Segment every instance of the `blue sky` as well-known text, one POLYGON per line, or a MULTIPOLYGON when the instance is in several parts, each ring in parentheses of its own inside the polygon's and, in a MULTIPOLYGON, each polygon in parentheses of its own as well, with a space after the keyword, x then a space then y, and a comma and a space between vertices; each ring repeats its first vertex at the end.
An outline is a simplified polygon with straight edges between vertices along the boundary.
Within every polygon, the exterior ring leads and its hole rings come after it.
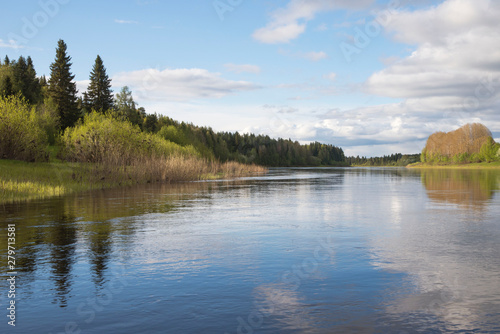
POLYGON ((198 125, 211 126, 214 130, 262 133, 306 142, 315 140, 343 147, 348 155, 376 155, 420 152, 428 135, 436 131, 449 131, 469 122, 481 122, 490 128, 497 140, 500 136, 500 3, 487 0, 383 0, 219 0, 162 1, 158 0, 97 1, 57 0, 21 1, 4 3, 0 23, 0 57, 17 58, 21 55, 32 57, 39 75, 50 75, 49 66, 54 58, 57 41, 62 38, 67 43, 80 93, 86 89, 91 68, 98 53, 102 57, 116 93, 126 84, 133 92, 135 100, 149 112, 155 112, 198 125))

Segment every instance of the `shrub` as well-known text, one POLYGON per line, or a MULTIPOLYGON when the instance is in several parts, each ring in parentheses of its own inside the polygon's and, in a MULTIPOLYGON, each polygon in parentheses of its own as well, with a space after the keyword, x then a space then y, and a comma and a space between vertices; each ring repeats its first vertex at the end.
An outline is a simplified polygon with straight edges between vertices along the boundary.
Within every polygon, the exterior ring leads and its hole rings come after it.
POLYGON ((48 145, 47 135, 41 125, 50 122, 48 114, 40 114, 36 112, 36 108, 31 106, 22 98, 19 96, 0 97, 0 158, 26 161, 30 162, 35 161, 44 161, 48 160, 48 155, 46 150, 48 145))
POLYGON ((497 160, 497 155, 499 144, 496 144, 492 138, 490 137, 487 142, 484 143, 481 148, 479 153, 483 161, 490 162, 497 160))
POLYGON ((181 146, 190 146, 194 147, 201 157, 211 160, 215 159, 213 151, 208 147, 206 143, 201 142, 199 136, 195 135, 197 130, 194 130, 188 126, 182 128, 172 125, 166 125, 159 130, 157 134, 162 138, 177 144, 181 146))
POLYGON ((44 103, 37 106, 37 112, 40 116, 39 124, 46 134, 49 145, 55 145, 57 140, 59 136, 59 116, 57 112, 57 107, 55 103, 50 99, 46 99, 44 103))
POLYGON ((192 146, 182 147, 174 143, 165 140, 153 134, 142 133, 138 126, 134 126, 130 122, 118 120, 109 115, 104 115, 94 111, 84 116, 83 121, 79 122, 75 127, 66 129, 62 139, 63 145, 63 158, 70 161, 83 162, 91 162, 125 166, 133 164, 135 161, 155 157, 164 157, 172 155, 182 155, 187 156, 196 155, 196 151, 192 146))

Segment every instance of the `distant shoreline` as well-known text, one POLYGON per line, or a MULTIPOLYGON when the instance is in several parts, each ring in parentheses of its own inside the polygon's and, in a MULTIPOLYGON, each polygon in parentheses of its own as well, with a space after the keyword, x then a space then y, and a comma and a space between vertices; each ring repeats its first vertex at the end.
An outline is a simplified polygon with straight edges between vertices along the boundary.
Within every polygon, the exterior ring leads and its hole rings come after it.
POLYGON ((487 162, 476 163, 454 164, 437 164, 421 163, 423 162, 408 165, 407 168, 424 169, 500 169, 500 162, 496 161, 496 162, 487 163, 487 162))

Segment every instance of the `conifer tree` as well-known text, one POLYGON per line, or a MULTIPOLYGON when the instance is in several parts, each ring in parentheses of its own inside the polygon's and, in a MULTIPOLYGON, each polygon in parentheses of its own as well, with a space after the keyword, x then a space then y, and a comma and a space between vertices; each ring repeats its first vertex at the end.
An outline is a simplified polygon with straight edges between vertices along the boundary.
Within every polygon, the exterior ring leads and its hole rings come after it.
POLYGON ((14 94, 13 86, 12 83, 11 78, 8 74, 7 76, 4 76, 4 77, 0 83, 0 96, 4 96, 7 97, 14 94))
POLYGON ((49 82, 49 87, 48 92, 49 96, 56 105, 57 112, 60 118, 60 125, 63 130, 68 127, 73 126, 79 117, 79 112, 77 108, 77 93, 76 84, 74 81, 74 75, 70 72, 71 64, 71 57, 67 55, 67 45, 63 40, 59 40, 54 63, 50 64, 51 75, 49 82))
POLYGON ((26 93, 28 89, 27 76, 27 66, 26 59, 22 56, 20 56, 18 60, 14 63, 13 68, 13 81, 14 89, 18 92, 19 92, 25 97, 26 97, 26 93))
POLYGON ((36 72, 32 60, 30 56, 28 56, 27 61, 27 72, 26 76, 27 84, 27 91, 25 95, 29 102, 34 103, 40 102, 41 94, 41 87, 40 82, 36 75, 36 72))
POLYGON ((10 60, 8 56, 6 55, 4 59, 4 65, 10 65, 10 60))
POLYGON ((88 87, 86 97, 88 101, 88 106, 92 109, 99 110, 103 112, 113 108, 113 96, 111 88, 111 80, 106 73, 106 70, 103 64, 102 58, 98 55, 90 75, 90 83, 88 87))

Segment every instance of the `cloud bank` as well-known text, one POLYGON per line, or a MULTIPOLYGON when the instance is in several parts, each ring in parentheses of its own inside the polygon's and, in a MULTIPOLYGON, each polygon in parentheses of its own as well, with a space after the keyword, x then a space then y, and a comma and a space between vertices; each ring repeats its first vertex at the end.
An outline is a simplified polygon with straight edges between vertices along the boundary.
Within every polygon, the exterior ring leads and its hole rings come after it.
POLYGON ((187 101, 199 99, 214 98, 220 98, 230 94, 258 89, 260 87, 247 81, 235 81, 222 78, 220 73, 216 73, 210 72, 204 69, 193 68, 189 69, 166 69, 161 71, 157 69, 147 69, 136 71, 119 73, 113 77, 113 85, 121 87, 126 85, 130 87, 134 93, 142 98, 154 100, 167 101, 187 101))

